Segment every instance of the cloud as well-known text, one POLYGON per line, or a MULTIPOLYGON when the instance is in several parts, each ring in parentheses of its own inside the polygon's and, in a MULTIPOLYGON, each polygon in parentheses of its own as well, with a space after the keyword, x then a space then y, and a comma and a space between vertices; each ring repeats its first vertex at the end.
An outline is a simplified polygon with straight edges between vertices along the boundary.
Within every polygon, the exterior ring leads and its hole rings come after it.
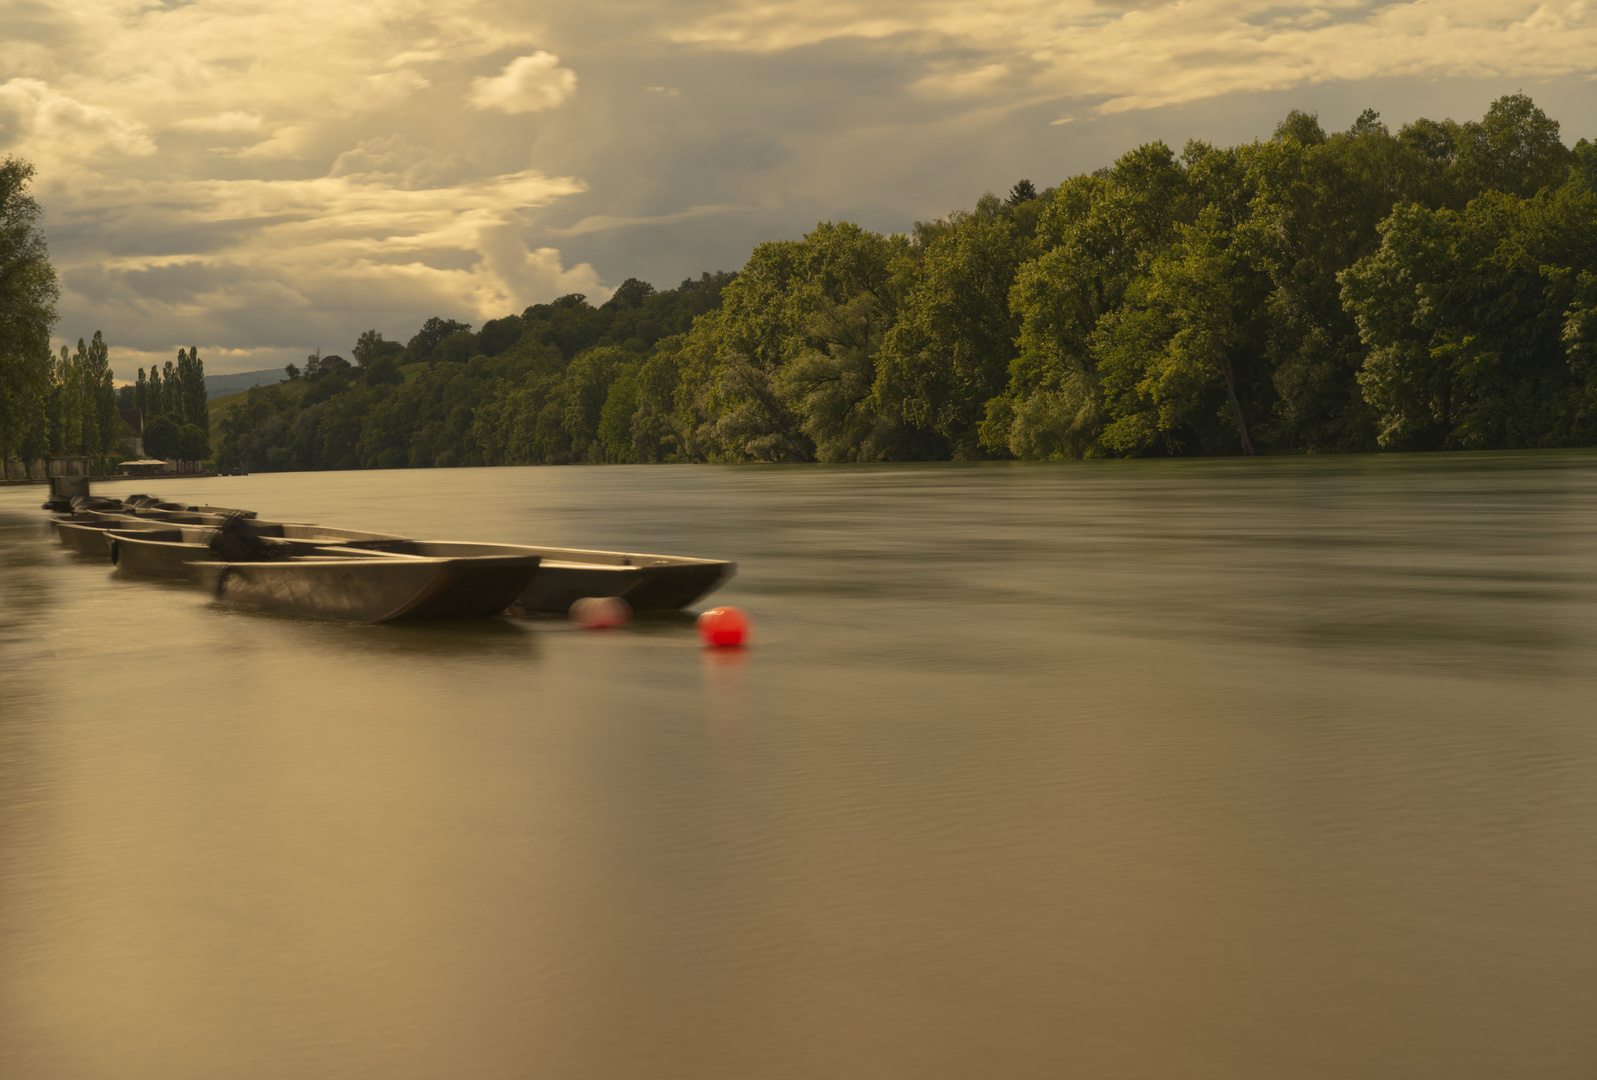
POLYGON ((368 75, 355 89, 339 97, 339 104, 352 111, 359 112, 369 112, 399 104, 415 93, 431 86, 431 81, 407 67, 399 70, 368 75))
POLYGON ((103 328, 117 349, 160 354, 183 342, 209 343, 229 366, 251 366, 249 357, 337 342, 373 325, 403 335, 431 313, 480 322, 575 289, 601 298, 610 292, 591 266, 526 242, 542 209, 587 190, 584 180, 533 165, 527 141, 488 137, 479 128, 503 113, 550 108, 571 97, 577 77, 551 54, 529 48, 548 32, 504 0, 378 0, 341 8, 307 0, 248 6, 225 0, 195 0, 177 5, 55 0, 48 21, 9 20, 14 36, 0 62, 0 150, 32 160, 54 260, 63 277, 62 334, 103 328), (524 53, 475 90, 489 111, 461 110, 458 95, 490 56, 524 53))
POLYGON ((1343 0, 1327 4, 1286 5, 1276 0, 1179 0, 1122 7, 1085 0, 997 0, 975 7, 961 0, 747 0, 680 23, 668 32, 672 40, 711 49, 771 53, 843 39, 859 39, 937 59, 936 69, 916 85, 922 93, 972 98, 1001 93, 1018 104, 1067 97, 1095 98, 1099 112, 1112 113, 1184 103, 1239 92, 1278 90, 1306 84, 1397 76, 1462 78, 1522 74, 1546 77, 1597 72, 1597 6, 1584 0, 1405 0, 1395 3, 1343 0))
POLYGON ((232 110, 211 116, 202 116, 176 121, 172 126, 174 130, 220 133, 226 134, 239 133, 255 133, 263 130, 264 118, 257 113, 232 110))
POLYGON ((295 124, 279 127, 269 138, 235 151, 220 151, 245 160, 268 161, 303 158, 310 149, 313 130, 309 125, 295 124))
POLYGON ((518 57, 510 62, 499 76, 476 78, 467 101, 479 110, 497 109, 509 114, 543 111, 558 106, 575 92, 577 81, 576 72, 558 66, 559 57, 541 50, 527 56, 518 57))
MULTIPOLYGON (((443 188, 402 191, 359 175, 283 181, 187 181, 160 190, 163 198, 180 201, 190 222, 226 224, 237 239, 196 256, 190 253, 116 256, 67 269, 63 276, 66 293, 94 312, 96 326, 116 325, 122 340, 148 352, 165 335, 237 348, 241 337, 250 344, 233 366, 248 370, 254 350, 270 357, 307 342, 345 346, 359 330, 375 325, 392 335, 409 333, 428 313, 480 322, 571 291, 602 299, 610 292, 590 265, 565 266, 558 249, 528 247, 519 213, 581 190, 580 181, 526 171, 443 188)), ((127 203, 143 202, 138 191, 126 191, 127 203)))
POLYGON ((0 145, 38 147, 55 156, 79 159, 105 153, 133 156, 147 156, 155 152, 155 146, 143 124, 126 121, 107 108, 84 103, 54 89, 44 82, 33 78, 14 78, 0 85, 0 145))
POLYGON ((692 207, 686 210, 667 214, 638 217, 628 217, 605 215, 594 215, 583 218, 570 227, 546 229, 549 234, 559 236, 574 236, 614 229, 640 226, 674 224, 702 217, 747 209, 746 207, 731 205, 706 205, 692 207))

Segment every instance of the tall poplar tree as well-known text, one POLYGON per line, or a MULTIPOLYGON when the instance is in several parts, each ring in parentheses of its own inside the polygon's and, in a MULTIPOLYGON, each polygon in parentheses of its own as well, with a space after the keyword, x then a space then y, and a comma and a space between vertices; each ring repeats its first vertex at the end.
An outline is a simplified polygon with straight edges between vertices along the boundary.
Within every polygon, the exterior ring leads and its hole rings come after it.
POLYGON ((60 454, 77 455, 82 453, 84 429, 82 372, 78 357, 74 356, 67 345, 62 345, 54 366, 51 451, 60 454))
POLYGON ((103 458, 115 450, 120 440, 121 426, 113 375, 109 365, 108 348, 100 331, 96 330, 84 353, 85 416, 93 420, 93 440, 88 439, 89 423, 85 422, 86 442, 85 453, 103 458))
POLYGON ((197 347, 192 346, 186 351, 180 348, 178 352, 178 387, 179 406, 175 411, 181 415, 185 422, 202 427, 207 426, 207 394, 205 385, 203 364, 198 355, 197 347))
POLYGON ((160 415, 169 415, 178 411, 181 396, 179 388, 179 379, 173 361, 166 361, 163 369, 161 402, 159 411, 160 415))
POLYGON ((47 407, 52 386, 51 332, 56 320, 55 302, 60 292, 42 231, 37 227, 42 208, 26 191, 35 171, 32 165, 14 157, 0 161, 0 464, 13 457, 32 458, 47 451, 48 431, 47 407))

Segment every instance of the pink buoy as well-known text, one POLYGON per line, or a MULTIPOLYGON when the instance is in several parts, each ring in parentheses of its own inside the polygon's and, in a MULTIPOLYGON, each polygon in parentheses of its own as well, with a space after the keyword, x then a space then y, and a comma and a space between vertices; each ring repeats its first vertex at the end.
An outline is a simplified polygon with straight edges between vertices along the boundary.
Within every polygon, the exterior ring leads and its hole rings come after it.
POLYGON ((697 627, 701 637, 708 646, 733 646, 745 644, 751 623, 740 609, 733 607, 717 607, 704 612, 697 618, 697 627))
POLYGON ((626 625, 631 621, 632 613, 629 603, 619 597, 584 597, 574 602, 568 612, 568 618, 584 628, 593 629, 626 625))

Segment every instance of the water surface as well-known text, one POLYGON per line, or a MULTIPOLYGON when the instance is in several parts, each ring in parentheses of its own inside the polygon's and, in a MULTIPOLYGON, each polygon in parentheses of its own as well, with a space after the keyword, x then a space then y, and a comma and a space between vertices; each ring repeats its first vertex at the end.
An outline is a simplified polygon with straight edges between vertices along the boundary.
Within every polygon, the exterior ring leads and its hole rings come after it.
POLYGON ((273 475, 148 483, 165 497, 257 508, 265 515, 440 538, 501 540, 736 558, 741 573, 717 598, 751 612, 758 637, 742 654, 701 650, 687 618, 650 618, 622 631, 581 632, 556 619, 365 628, 227 612, 188 587, 128 578, 54 544, 32 488, 0 488, 0 1075, 35 1078, 434 1077, 512 1078, 1592 1077, 1597 1061, 1597 453, 1072 464, 1068 465, 538 468, 273 475))

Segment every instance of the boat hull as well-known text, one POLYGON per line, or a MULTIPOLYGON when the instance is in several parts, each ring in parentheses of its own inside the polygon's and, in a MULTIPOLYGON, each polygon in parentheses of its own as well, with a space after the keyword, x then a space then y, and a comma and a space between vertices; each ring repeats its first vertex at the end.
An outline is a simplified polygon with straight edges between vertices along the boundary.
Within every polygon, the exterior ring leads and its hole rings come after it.
POLYGON ((192 579, 194 564, 217 561, 216 557, 206 544, 184 536, 183 530, 152 530, 144 531, 113 529, 106 532, 110 558, 120 571, 147 576, 180 579, 192 579))
POLYGON ((538 571, 537 557, 478 557, 457 559, 414 559, 310 558, 258 563, 195 563, 192 568, 199 581, 222 604, 252 610, 314 618, 371 623, 405 620, 486 618, 501 614, 515 601, 538 571))
MULTIPOLYGON (((505 544, 413 540, 399 536, 302 524, 258 521, 251 523, 265 542, 290 546, 296 563, 309 558, 321 558, 401 562, 430 559, 533 558, 542 561, 514 601, 524 612, 566 614, 574 602, 585 597, 619 597, 637 611, 681 609, 713 591, 734 576, 736 564, 721 560, 505 544)), ((108 549, 119 568, 131 573, 170 578, 194 577, 196 565, 223 562, 206 544, 215 531, 207 522, 181 522, 173 517, 150 519, 97 514, 109 531, 108 549)))
POLYGON ((736 563, 720 560, 518 545, 436 541, 407 541, 366 545, 370 550, 406 556, 449 557, 496 554, 537 556, 542 560, 539 571, 518 600, 527 612, 566 614, 576 600, 586 597, 620 597, 636 611, 680 609, 718 588, 735 574, 736 563))
POLYGON ((165 526, 142 524, 136 521, 118 523, 57 517, 51 521, 58 539, 64 547, 82 554, 105 558, 111 555, 108 532, 114 528, 140 532, 164 530, 165 526))

